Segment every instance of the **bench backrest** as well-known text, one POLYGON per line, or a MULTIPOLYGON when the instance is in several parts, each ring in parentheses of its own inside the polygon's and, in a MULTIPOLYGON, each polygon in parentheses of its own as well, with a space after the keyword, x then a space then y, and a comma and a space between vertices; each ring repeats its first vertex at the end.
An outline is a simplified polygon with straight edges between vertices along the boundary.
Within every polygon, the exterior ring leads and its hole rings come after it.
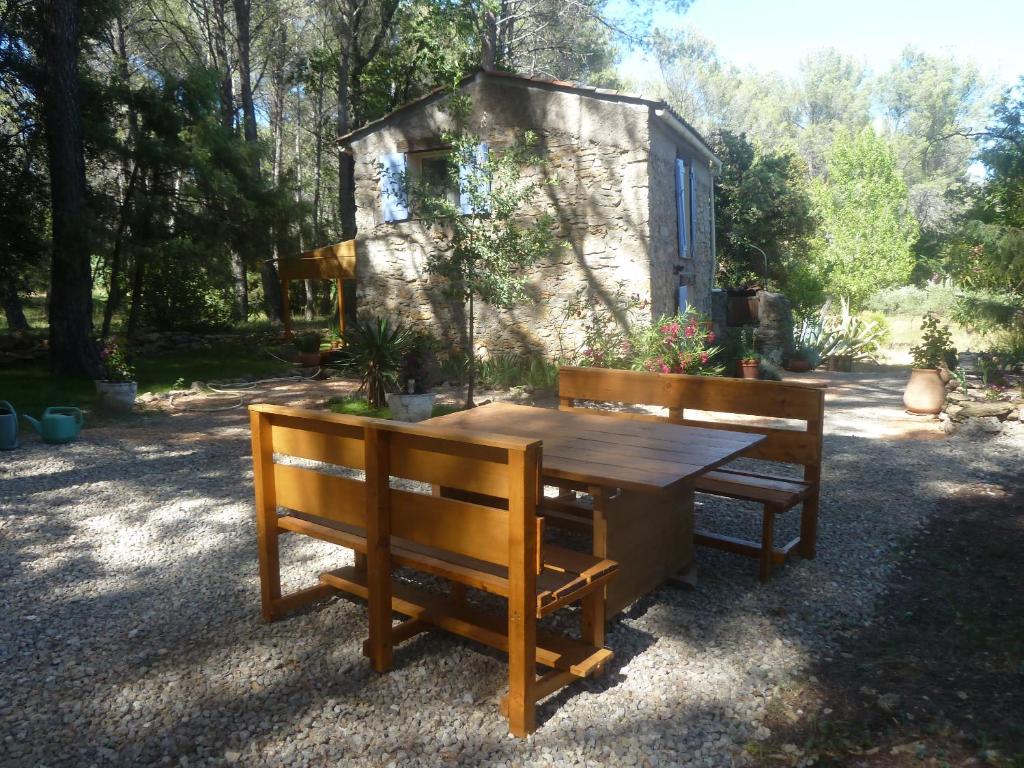
MULTIPOLYGON (((612 415, 641 419, 661 420, 693 426, 765 434, 767 439, 744 454, 757 459, 803 465, 811 476, 820 468, 824 403, 824 387, 801 383, 751 380, 591 368, 564 367, 559 370, 560 410, 581 410, 577 404, 581 400, 664 407, 668 409, 668 416, 616 413, 612 415), (728 419, 729 414, 800 421, 802 426, 766 426, 728 419), (716 413, 716 421, 687 417, 686 410, 716 413)), ((587 407, 587 413, 608 413, 587 407)))
POLYGON ((483 434, 470 434, 368 418, 268 405, 250 406, 256 494, 258 511, 281 507, 365 530, 368 547, 389 537, 398 537, 434 548, 508 567, 510 576, 524 568, 536 572, 539 568, 537 505, 540 459, 540 441, 483 434), (391 486, 391 477, 462 491, 475 500, 471 502, 391 486), (296 457, 355 471, 347 476, 317 468, 274 462, 274 455, 296 457))

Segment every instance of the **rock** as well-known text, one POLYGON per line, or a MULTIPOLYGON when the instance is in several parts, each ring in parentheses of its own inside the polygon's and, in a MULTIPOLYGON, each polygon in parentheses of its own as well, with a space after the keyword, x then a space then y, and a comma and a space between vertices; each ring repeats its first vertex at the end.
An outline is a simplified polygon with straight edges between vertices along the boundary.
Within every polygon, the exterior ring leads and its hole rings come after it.
POLYGON ((755 328, 753 334, 755 346, 764 359, 776 365, 780 365, 785 354, 793 351, 793 321, 791 304, 783 294, 763 291, 757 293, 759 304, 758 327, 755 328))
POLYGON ((898 694, 892 693, 887 693, 879 696, 876 703, 880 709, 890 714, 894 714, 899 706, 902 700, 898 694))
POLYGON ((957 434, 968 438, 975 437, 981 437, 1002 432, 1002 425, 999 419, 993 416, 987 416, 960 421, 956 430, 957 434))
POLYGON ((954 418, 963 411, 963 406, 956 403, 952 403, 947 405, 944 412, 945 413, 941 415, 946 415, 950 418, 954 418))
POLYGON ((985 402, 967 402, 963 404, 962 409, 959 413, 959 419, 989 417, 994 417, 998 419, 1005 419, 1015 409, 1011 403, 1003 401, 987 401, 985 402))
POLYGON ((961 390, 958 389, 948 392, 946 396, 947 401, 951 401, 957 403, 968 401, 969 399, 968 395, 964 394, 961 390))

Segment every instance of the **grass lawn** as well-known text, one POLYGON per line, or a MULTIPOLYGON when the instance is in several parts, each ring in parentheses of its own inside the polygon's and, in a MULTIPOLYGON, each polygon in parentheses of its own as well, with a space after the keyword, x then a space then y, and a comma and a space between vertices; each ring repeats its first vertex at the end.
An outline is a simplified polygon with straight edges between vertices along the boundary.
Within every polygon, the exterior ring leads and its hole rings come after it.
MULTIPOLYGON (((388 407, 376 408, 370 408, 365 399, 360 397, 348 397, 343 399, 329 402, 329 409, 337 413, 385 419, 391 419, 392 415, 388 407)), ((438 404, 433 407, 431 416, 436 417, 463 410, 459 406, 444 404, 438 404)))
MULTIPOLYGON (((139 359, 135 362, 140 394, 146 392, 165 392, 180 386, 188 387, 195 380, 206 381, 239 378, 247 376, 272 377, 287 374, 292 367, 273 358, 258 349, 225 348, 198 352, 186 352, 139 359)), ((37 415, 47 406, 66 405, 89 408, 96 398, 93 381, 85 379, 51 377, 45 361, 26 365, 0 368, 0 398, 11 402, 17 411, 37 415)))
MULTIPOLYGON (((922 317, 915 315, 891 315, 886 317, 890 330, 890 339, 882 346, 880 358, 883 362, 895 364, 909 364, 911 359, 909 351, 911 347, 920 343, 922 317)), ((952 344, 961 352, 969 350, 977 352, 986 348, 990 342, 985 335, 970 331, 948 319, 942 319, 943 324, 948 325, 952 335, 952 344)))

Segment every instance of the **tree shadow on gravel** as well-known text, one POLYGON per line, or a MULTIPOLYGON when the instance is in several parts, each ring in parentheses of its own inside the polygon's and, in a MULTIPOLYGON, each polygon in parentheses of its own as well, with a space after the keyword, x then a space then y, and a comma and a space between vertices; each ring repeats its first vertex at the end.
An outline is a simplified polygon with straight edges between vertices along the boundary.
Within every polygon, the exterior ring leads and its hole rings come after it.
POLYGON ((912 544, 878 609, 879 620, 844 637, 835 660, 817 665, 810 683, 792 688, 774 710, 775 738, 761 753, 761 765, 795 764, 800 759, 821 766, 987 765, 1024 766, 1024 601, 1020 598, 1024 576, 1024 495, 1019 476, 1006 467, 987 482, 963 486, 941 502, 939 514, 912 544), (808 716, 794 719, 797 709, 808 716))

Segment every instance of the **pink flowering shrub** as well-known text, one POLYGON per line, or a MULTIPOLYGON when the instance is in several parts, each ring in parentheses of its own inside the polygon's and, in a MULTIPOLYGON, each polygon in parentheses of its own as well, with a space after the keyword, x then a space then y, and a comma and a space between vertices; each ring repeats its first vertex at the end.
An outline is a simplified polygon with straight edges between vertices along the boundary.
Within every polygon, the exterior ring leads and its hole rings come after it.
POLYGON ((681 373, 697 375, 722 375, 724 367, 717 359, 722 348, 714 345, 716 339, 709 320, 695 310, 689 309, 685 312, 672 316, 664 316, 652 325, 636 327, 631 337, 632 354, 629 367, 635 370, 666 373, 681 373))

